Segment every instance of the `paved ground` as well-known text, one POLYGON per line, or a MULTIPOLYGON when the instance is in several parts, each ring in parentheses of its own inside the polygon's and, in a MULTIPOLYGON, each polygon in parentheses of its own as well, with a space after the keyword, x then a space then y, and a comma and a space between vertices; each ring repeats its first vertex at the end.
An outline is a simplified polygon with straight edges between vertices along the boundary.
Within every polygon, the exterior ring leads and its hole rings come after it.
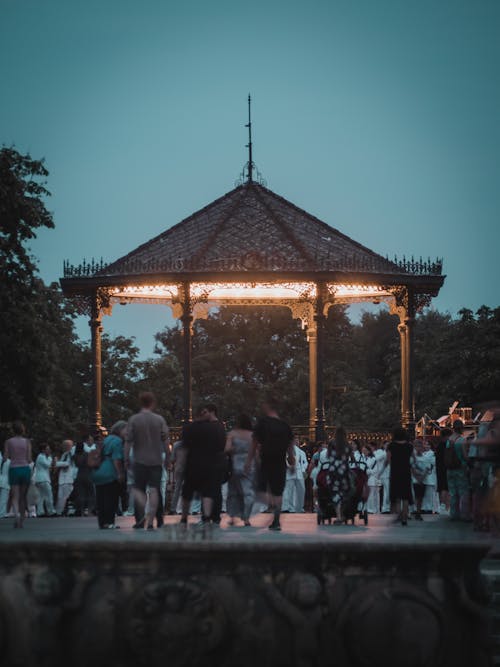
POLYGON ((318 526, 315 514, 282 515, 282 533, 270 532, 267 527, 272 519, 268 513, 252 517, 252 527, 230 526, 224 515, 220 528, 209 531, 196 530, 197 517, 191 517, 188 529, 181 530, 178 517, 165 517, 165 527, 152 532, 132 529, 134 521, 132 517, 121 517, 117 520, 120 530, 98 530, 96 518, 42 518, 26 520, 23 530, 13 529, 13 519, 0 519, 0 544, 41 543, 58 543, 62 545, 83 542, 131 544, 166 542, 190 542, 207 541, 228 544, 258 543, 270 545, 275 543, 336 544, 358 544, 363 547, 379 545, 408 546, 412 544, 479 544, 493 547, 492 555, 497 554, 500 559, 500 539, 489 534, 474 532, 471 525, 451 521, 446 517, 426 516, 422 522, 410 521, 407 528, 395 523, 392 515, 372 515, 366 528, 362 522, 352 526, 318 526))

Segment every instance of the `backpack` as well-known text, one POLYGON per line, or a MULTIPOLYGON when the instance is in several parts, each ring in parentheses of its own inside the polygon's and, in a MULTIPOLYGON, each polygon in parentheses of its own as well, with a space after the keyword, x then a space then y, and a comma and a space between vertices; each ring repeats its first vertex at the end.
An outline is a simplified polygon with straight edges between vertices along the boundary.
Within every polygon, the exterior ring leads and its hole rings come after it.
POLYGON ((456 450, 456 442, 461 438, 456 438, 458 439, 452 441, 448 439, 446 442, 446 447, 444 451, 444 465, 447 470, 453 470, 460 469, 463 465, 460 459, 456 450))
POLYGON ((96 444, 96 446, 86 454, 86 463, 87 467, 93 470, 98 469, 101 465, 104 459, 103 454, 103 449, 102 444, 96 444))
POLYGON ((74 455, 73 460, 77 468, 82 468, 86 467, 87 455, 84 449, 84 444, 79 442, 76 446, 74 455))

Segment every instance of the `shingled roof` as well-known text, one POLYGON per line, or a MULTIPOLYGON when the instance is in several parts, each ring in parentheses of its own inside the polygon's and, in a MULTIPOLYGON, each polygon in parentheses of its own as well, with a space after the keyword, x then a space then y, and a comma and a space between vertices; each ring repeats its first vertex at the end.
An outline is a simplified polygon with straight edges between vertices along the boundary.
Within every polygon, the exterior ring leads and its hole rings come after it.
POLYGON ((442 285, 441 261, 390 260, 374 252, 256 182, 247 181, 213 202, 111 264, 89 263, 73 266, 65 262, 62 284, 64 289, 109 284, 118 284, 125 279, 143 282, 149 278, 175 280, 191 279, 204 275, 224 279, 251 274, 253 280, 265 275, 281 274, 300 278, 301 274, 313 280, 315 274, 325 277, 329 274, 361 275, 365 274, 375 280, 388 281, 392 284, 408 282, 405 277, 413 284, 423 284, 431 280, 433 293, 442 285))
POLYGON ((388 260, 360 244, 256 182, 246 182, 128 254, 98 271, 96 275, 128 275, 163 272, 172 273, 266 271, 320 272, 342 270, 361 270, 384 273, 404 273, 400 265, 388 260))

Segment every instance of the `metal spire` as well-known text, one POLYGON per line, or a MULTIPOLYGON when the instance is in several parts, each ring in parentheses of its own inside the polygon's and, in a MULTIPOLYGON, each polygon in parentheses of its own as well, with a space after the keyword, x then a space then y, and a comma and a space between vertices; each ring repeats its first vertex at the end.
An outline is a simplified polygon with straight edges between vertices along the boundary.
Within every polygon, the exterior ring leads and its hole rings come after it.
POLYGON ((266 187, 266 182, 257 168, 253 160, 252 126, 251 117, 251 96, 249 93, 248 98, 248 122, 245 126, 248 130, 248 143, 246 147, 249 151, 247 164, 246 162, 241 173, 235 184, 238 187, 246 183, 251 184, 255 182, 266 187))
POLYGON ((252 128, 251 119, 251 97, 249 93, 248 98, 248 124, 244 127, 247 127, 249 132, 249 142, 246 147, 249 149, 248 172, 247 177, 248 182, 253 182, 253 173, 254 165, 252 157, 252 141, 251 126, 252 128))

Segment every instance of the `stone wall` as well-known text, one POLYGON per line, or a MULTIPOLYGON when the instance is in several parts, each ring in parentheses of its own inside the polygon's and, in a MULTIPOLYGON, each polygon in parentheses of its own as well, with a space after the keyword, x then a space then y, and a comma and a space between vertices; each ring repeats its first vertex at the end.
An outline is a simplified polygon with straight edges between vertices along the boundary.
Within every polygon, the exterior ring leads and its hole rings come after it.
POLYGON ((291 667, 466 666, 482 667, 489 664, 487 594, 478 567, 486 548, 448 544, 438 548, 421 545, 398 546, 297 544, 220 544, 210 541, 167 541, 148 544, 130 541, 113 544, 0 544, 0 663, 2 667, 88 667, 168 667, 291 667))

